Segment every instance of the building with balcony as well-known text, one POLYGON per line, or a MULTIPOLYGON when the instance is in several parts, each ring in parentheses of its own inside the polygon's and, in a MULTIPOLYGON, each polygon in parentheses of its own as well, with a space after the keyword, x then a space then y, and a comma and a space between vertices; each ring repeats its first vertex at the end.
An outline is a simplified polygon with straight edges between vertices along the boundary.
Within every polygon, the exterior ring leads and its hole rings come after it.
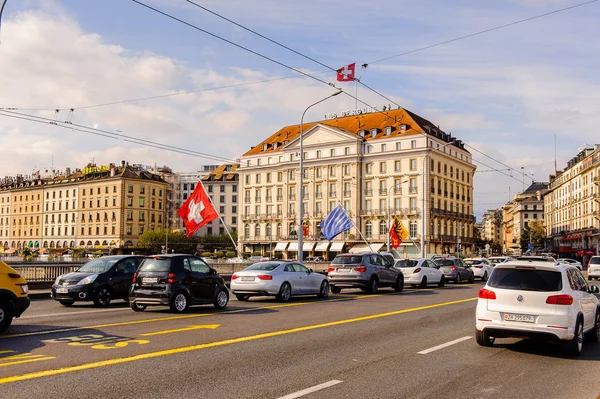
POLYGON ((516 254, 521 254, 521 248, 520 242, 523 229, 529 226, 532 221, 538 221, 544 224, 544 203, 543 196, 548 188, 548 182, 534 182, 523 192, 515 195, 513 199, 502 207, 502 227, 503 231, 502 238, 503 253, 516 254))
POLYGON ((488 210, 483 214, 481 224, 481 238, 486 241, 490 241, 502 245, 502 211, 497 209, 493 210, 488 210))
POLYGON ((199 235, 218 235, 225 234, 225 227, 231 232, 238 230, 239 178, 237 171, 238 165, 222 165, 201 178, 203 184, 215 207, 221 217, 216 219, 204 226, 199 231, 199 235))
POLYGON ((331 258, 338 252, 368 250, 356 227, 336 237, 330 244, 321 236, 320 221, 340 203, 375 251, 381 249, 386 243, 389 229, 388 216, 399 215, 410 235, 399 251, 407 256, 418 256, 423 240, 423 216, 426 229, 425 242, 429 254, 455 252, 457 248, 472 254, 474 241, 473 232, 473 175, 475 168, 471 156, 461 141, 440 130, 432 123, 405 109, 365 113, 303 124, 304 161, 302 198, 298 198, 300 125, 286 126, 244 154, 239 168, 241 201, 238 225, 240 247, 243 251, 287 258, 297 258, 297 235, 300 231, 305 235, 304 256, 316 255, 331 258), (303 200, 303 229, 298 228, 298 203, 303 200))
POLYGON ((577 155, 569 161, 566 168, 550 177, 549 189, 544 197, 545 209, 545 223, 548 248, 559 253, 563 256, 579 256, 585 258, 600 253, 600 145, 596 144, 592 148, 585 145, 580 148, 577 155))

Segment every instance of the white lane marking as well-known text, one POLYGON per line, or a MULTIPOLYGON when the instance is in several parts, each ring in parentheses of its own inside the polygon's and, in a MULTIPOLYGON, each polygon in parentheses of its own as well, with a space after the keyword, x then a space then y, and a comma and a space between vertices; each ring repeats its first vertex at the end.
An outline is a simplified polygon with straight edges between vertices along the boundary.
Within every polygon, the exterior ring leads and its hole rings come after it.
POLYGON ((130 311, 130 308, 118 308, 116 309, 91 310, 87 311, 68 312, 60 313, 46 314, 30 316, 20 317, 19 320, 30 319, 40 318, 44 318, 60 316, 67 316, 83 314, 98 313, 118 311, 130 311))
POLYGON ((301 397, 318 391, 338 384, 344 382, 339 380, 333 380, 299 391, 277 398, 280 399, 293 399, 301 397))
POLYGON ((442 344, 436 346, 416 353, 421 354, 428 354, 435 351, 445 348, 458 343, 468 340, 472 338, 472 336, 465 336, 449 342, 442 344))

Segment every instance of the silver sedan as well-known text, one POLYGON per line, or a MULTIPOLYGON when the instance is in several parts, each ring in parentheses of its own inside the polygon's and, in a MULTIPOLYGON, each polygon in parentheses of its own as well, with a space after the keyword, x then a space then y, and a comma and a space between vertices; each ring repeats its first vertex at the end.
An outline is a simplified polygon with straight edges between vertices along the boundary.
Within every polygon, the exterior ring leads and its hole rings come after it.
POLYGON ((252 296, 276 296, 279 301, 288 301, 292 296, 301 295, 316 295, 321 298, 328 298, 330 288, 326 276, 314 272, 299 262, 275 261, 268 261, 254 264, 232 275, 230 289, 239 301, 246 301, 252 296))

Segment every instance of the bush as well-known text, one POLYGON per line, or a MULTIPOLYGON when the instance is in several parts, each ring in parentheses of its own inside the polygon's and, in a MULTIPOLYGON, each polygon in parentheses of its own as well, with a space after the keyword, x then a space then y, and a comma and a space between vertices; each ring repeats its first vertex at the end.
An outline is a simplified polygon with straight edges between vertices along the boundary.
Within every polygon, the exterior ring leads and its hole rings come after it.
POLYGON ((211 257, 212 253, 210 252, 205 252, 207 251, 201 253, 201 257, 211 257))
POLYGON ((225 253, 225 257, 228 258, 233 258, 237 256, 236 252, 232 251, 228 251, 225 253))
POLYGON ((252 256, 262 256, 262 253, 259 251, 254 251, 253 253, 252 251, 252 256))
POLYGON ((215 259, 223 258, 225 255, 223 251, 217 251, 213 253, 212 256, 215 259))

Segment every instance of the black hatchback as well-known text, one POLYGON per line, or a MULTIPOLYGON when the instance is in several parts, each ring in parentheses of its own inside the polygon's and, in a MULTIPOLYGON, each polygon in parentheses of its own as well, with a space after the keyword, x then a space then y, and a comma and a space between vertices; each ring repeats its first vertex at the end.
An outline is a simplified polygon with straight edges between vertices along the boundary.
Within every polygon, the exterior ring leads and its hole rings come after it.
POLYGON ((147 258, 143 261, 134 277, 134 281, 130 289, 129 300, 131 308, 135 311, 144 311, 147 306, 158 305, 169 306, 172 311, 179 313, 184 312, 190 305, 203 304, 212 304, 218 309, 226 307, 229 300, 229 294, 222 277, 199 257, 185 254, 167 254, 165 255, 157 255, 147 258))
POLYGON ((76 301, 93 301, 96 306, 107 306, 113 298, 127 300, 130 287, 132 283, 134 274, 138 266, 144 258, 144 256, 124 255, 122 256, 109 256, 93 259, 82 266, 77 271, 61 275, 56 280, 51 289, 51 296, 65 306, 70 306, 76 301))

